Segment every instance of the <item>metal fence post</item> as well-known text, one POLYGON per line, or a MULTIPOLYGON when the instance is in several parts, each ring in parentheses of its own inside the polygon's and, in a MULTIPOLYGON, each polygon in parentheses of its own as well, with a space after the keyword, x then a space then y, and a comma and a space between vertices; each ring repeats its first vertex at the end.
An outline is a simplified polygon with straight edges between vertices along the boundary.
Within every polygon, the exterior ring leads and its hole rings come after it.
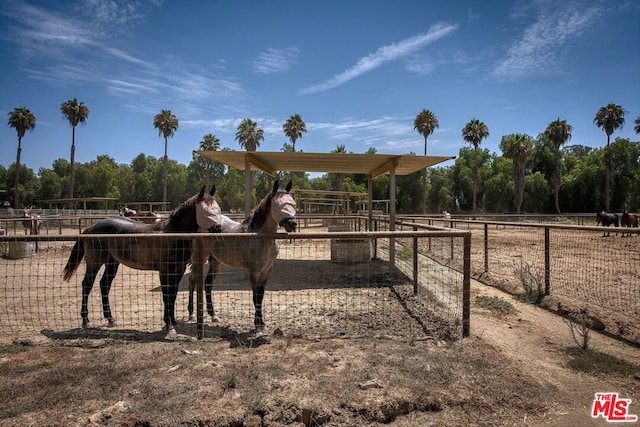
POLYGON ((470 334, 470 316, 471 294, 471 239, 471 233, 465 234, 463 246, 464 246, 463 255, 463 302, 462 325, 462 336, 467 338, 470 334))
MULTIPOLYGON (((418 293, 418 271, 419 273, 418 264, 418 241, 417 237, 413 237, 413 289, 414 295, 418 293)), ((417 232, 417 227, 413 226, 413 232, 417 232)))
POLYGON ((545 251, 544 257, 545 257, 544 261, 545 275, 545 295, 550 295, 550 228, 545 226, 545 247, 544 251, 545 251))
POLYGON ((488 225, 486 222, 484 225, 484 271, 486 274, 489 270, 489 265, 488 246, 489 245, 488 238, 488 225))

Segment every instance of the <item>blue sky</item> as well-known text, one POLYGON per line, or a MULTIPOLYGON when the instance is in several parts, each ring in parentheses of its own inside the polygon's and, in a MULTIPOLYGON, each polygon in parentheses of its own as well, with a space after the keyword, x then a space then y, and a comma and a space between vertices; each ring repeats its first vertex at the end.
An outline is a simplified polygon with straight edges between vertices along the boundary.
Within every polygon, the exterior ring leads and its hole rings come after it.
POLYGON ((7 167, 16 160, 17 133, 6 125, 7 113, 24 105, 37 116, 37 129, 23 138, 22 162, 37 172, 40 167, 50 168, 56 158, 70 159, 71 127, 60 115, 60 103, 75 97, 91 110, 86 124, 76 130, 76 162, 90 162, 103 153, 126 165, 141 152, 161 159, 165 145, 152 125, 154 114, 168 108, 179 118, 179 129, 169 142, 168 157, 187 165, 204 134, 213 133, 221 140, 221 146, 240 150, 234 134, 241 119, 252 118, 265 133, 260 151, 279 151, 287 140, 281 126, 290 115, 299 113, 309 129, 295 147, 306 152, 330 152, 340 144, 356 154, 375 147, 379 154, 424 153, 424 140, 413 128, 414 117, 425 107, 436 114, 441 126, 428 140, 428 155, 456 155, 465 144, 460 131, 474 116, 487 124, 491 135, 481 145, 498 154, 502 135, 518 132, 536 136, 553 120, 563 118, 574 127, 571 143, 601 148, 606 142, 606 135, 592 123, 596 110, 612 101, 629 111, 625 127, 613 135, 638 140, 633 130, 633 120, 640 115, 640 1, 632 0, 425 1, 421 0, 228 1, 96 0, 26 1, 0 0, 0 113, 6 120, 0 128, 0 164, 7 167))

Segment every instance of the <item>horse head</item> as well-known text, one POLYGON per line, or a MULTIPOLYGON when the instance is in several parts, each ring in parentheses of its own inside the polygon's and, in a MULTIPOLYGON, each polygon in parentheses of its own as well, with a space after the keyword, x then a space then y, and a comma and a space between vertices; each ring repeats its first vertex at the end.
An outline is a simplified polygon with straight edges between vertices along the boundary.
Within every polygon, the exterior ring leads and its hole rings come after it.
POLYGON ((196 197, 196 220, 199 227, 199 231, 220 232, 222 224, 222 216, 221 209, 215 197, 215 184, 211 189, 209 193, 205 193, 205 187, 204 185, 196 197))
POLYGON ((283 191, 278 189, 279 181, 276 179, 270 196, 272 205, 270 211, 272 217, 277 224, 282 227, 288 232, 292 232, 295 231, 297 225, 296 221, 297 205, 290 191, 292 187, 292 183, 290 180, 283 191))
POLYGON ((606 217, 606 213, 605 211, 601 211, 596 214, 596 225, 598 225, 602 222, 604 226, 604 218, 606 217))

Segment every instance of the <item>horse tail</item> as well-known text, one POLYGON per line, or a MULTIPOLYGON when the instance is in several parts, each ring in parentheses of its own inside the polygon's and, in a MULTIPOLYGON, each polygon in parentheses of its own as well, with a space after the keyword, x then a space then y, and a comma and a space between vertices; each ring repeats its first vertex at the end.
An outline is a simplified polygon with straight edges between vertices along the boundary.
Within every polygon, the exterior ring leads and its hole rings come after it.
POLYGON ((78 268, 81 262, 84 257, 84 246, 82 241, 77 241, 73 247, 67 263, 64 268, 63 273, 63 280, 68 282, 78 268))

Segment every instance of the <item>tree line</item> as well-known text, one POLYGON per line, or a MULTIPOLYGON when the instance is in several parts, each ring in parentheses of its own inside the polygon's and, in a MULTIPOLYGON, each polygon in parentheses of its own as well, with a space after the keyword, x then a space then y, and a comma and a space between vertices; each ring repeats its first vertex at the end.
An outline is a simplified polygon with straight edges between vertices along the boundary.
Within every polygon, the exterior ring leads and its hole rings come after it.
MULTIPOLYGON (((613 103, 598 109, 592 121, 608 136, 604 148, 594 149, 580 145, 566 145, 571 138, 572 126, 559 118, 551 123, 536 137, 518 133, 501 136, 500 155, 481 148, 481 142, 489 136, 489 126, 474 117, 461 129, 461 137, 471 146, 462 148, 453 166, 437 167, 397 178, 397 211, 403 213, 438 212, 532 212, 545 213, 635 210, 640 208, 640 144, 620 137, 611 142, 612 134, 624 125, 627 111, 613 103)), ((165 202, 170 209, 192 195, 203 185, 216 185, 221 206, 226 211, 242 211, 244 204, 244 173, 195 155, 187 166, 167 158, 167 143, 179 128, 179 120, 167 109, 154 116, 153 126, 164 141, 164 156, 160 159, 140 153, 128 164, 119 164, 106 153, 87 163, 75 163, 75 126, 86 123, 89 113, 88 106, 74 98, 60 105, 62 116, 72 126, 71 159, 56 159, 50 168, 40 168, 37 173, 20 163, 22 139, 26 132, 35 130, 36 118, 26 107, 16 108, 9 113, 8 125, 16 130, 18 138, 17 161, 6 169, 0 165, 0 188, 8 189, 14 208, 44 200, 79 197, 111 197, 123 202, 165 202)), ((304 172, 293 173, 281 171, 281 178, 292 178, 299 189, 336 190, 367 192, 367 177, 363 175, 328 173, 312 179, 304 172)), ((256 151, 264 139, 264 132, 253 119, 245 118, 237 128, 235 139, 241 148, 248 151, 256 151)), ((299 114, 292 114, 281 127, 289 142, 283 145, 281 151, 296 151, 296 142, 307 132, 306 125, 299 114)), ((424 155, 427 155, 427 138, 440 126, 436 114, 424 108, 414 119, 414 130, 424 137, 424 155)), ((254 202, 269 189, 266 174, 253 173, 252 197, 254 202)), ((373 199, 388 199, 388 176, 373 180, 373 199)), ((220 140, 209 132, 199 143, 198 150, 220 150, 220 140)), ((333 153, 348 152, 345 145, 338 145, 333 153)), ((640 115, 634 122, 636 134, 640 134, 640 115)), ((365 154, 377 154, 372 147, 365 154)))

